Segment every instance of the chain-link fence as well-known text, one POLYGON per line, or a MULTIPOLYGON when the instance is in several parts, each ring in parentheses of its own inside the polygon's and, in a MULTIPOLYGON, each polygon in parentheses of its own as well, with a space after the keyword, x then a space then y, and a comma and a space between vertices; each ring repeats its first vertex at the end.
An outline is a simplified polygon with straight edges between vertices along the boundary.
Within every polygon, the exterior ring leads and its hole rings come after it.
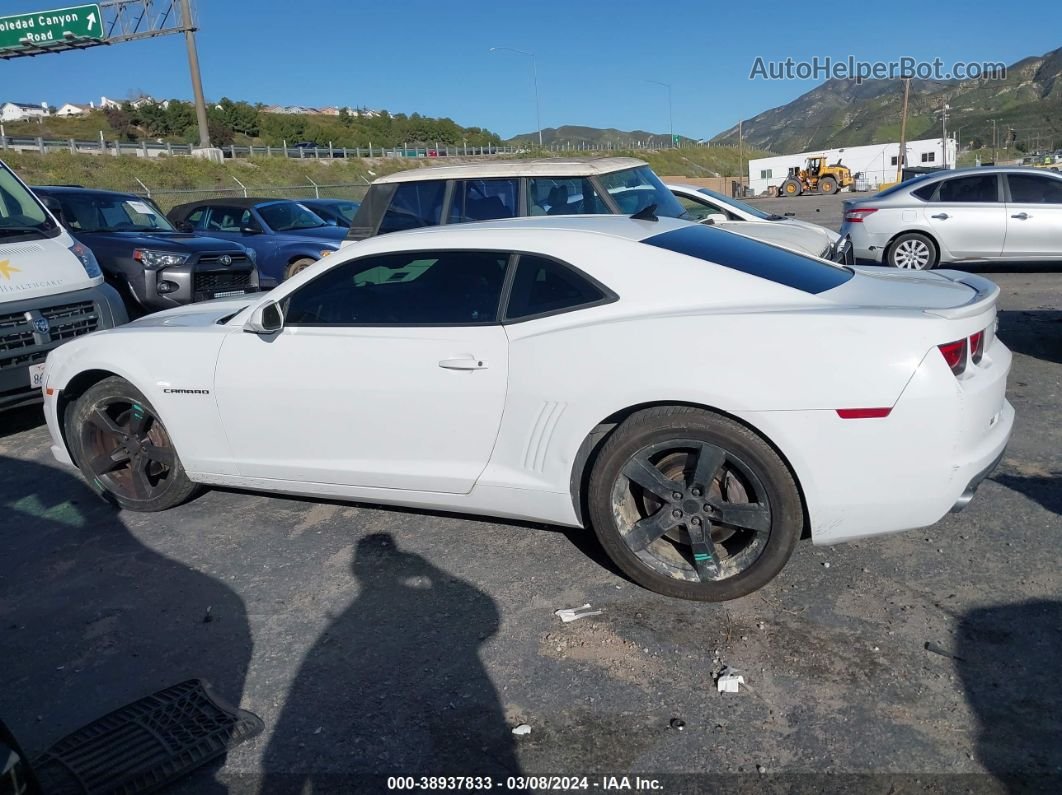
POLYGON ((167 212, 175 206, 193 201, 247 197, 299 199, 324 198, 347 199, 361 202, 368 190, 368 183, 334 184, 317 184, 312 182, 308 184, 285 186, 265 186, 261 187, 240 185, 230 189, 153 189, 141 183, 132 192, 150 198, 167 212))

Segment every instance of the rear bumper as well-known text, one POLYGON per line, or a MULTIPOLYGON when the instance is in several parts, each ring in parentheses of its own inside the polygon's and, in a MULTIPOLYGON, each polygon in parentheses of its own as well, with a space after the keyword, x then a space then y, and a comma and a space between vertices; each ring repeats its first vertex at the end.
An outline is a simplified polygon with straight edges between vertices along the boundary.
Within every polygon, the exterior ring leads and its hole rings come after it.
POLYGON ((971 480, 962 494, 951 509, 950 513, 957 513, 962 511, 972 500, 978 488, 983 481, 988 478, 997 467, 1002 459, 1005 452, 1005 447, 992 462, 990 465, 980 472, 971 480))
POLYGON ((840 230, 842 238, 846 237, 851 241, 853 257, 857 261, 868 261, 879 264, 883 262, 885 250, 890 238, 887 234, 873 234, 867 230, 865 223, 844 223, 840 230))
POLYGON ((777 444, 788 457, 804 493, 814 543, 827 544, 930 526, 970 502, 978 485, 991 474, 1008 445, 1016 413, 1004 396, 1011 353, 996 339, 977 370, 957 380, 938 353, 928 354, 886 418, 840 419, 835 411, 755 412, 744 417, 777 444))

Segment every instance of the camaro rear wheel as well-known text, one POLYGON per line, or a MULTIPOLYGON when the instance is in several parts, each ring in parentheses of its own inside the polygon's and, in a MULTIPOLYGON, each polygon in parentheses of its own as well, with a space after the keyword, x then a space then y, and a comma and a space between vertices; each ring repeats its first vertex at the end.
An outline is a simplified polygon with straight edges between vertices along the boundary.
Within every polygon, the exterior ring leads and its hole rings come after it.
POLYGON ((142 394, 124 379, 113 377, 98 382, 80 396, 66 414, 66 436, 74 460, 89 483, 104 495, 124 508, 139 511, 161 511, 177 505, 191 497, 198 487, 187 476, 165 428, 152 407, 142 394))
POLYGON ((753 432, 733 420, 692 407, 660 407, 637 412, 620 425, 604 443, 591 474, 589 489, 589 516, 602 546, 622 571, 646 588, 670 596, 701 601, 723 601, 746 595, 765 585, 785 566, 802 532, 803 514, 801 498, 792 475, 774 450, 753 432))
POLYGON ((906 233, 901 235, 893 242, 888 251, 888 263, 894 267, 905 269, 914 269, 921 270, 934 268, 937 263, 938 254, 937 249, 932 240, 920 233, 906 233))

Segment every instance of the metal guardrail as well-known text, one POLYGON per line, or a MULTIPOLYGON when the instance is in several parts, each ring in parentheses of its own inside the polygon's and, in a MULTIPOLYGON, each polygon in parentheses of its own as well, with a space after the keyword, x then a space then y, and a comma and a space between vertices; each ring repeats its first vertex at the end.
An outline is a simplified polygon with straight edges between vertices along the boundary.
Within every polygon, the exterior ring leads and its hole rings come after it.
POLYGON ((141 182, 129 192, 151 198, 162 210, 167 212, 175 206, 190 202, 213 199, 229 199, 249 197, 300 199, 321 198, 332 198, 362 201, 369 187, 368 183, 326 184, 311 183, 302 185, 255 187, 240 184, 230 189, 153 189, 141 182))
MULTIPOLYGON (((220 148, 225 158, 271 157, 276 156, 303 159, 471 157, 521 154, 534 151, 525 147, 507 145, 485 146, 449 146, 355 147, 259 146, 228 145, 220 148)), ((95 140, 55 139, 0 136, 0 150, 30 151, 44 154, 61 151, 88 154, 103 154, 148 157, 175 156, 190 156, 195 146, 191 144, 177 144, 142 141, 130 142, 95 140)), ((614 150, 658 151, 673 148, 666 145, 655 145, 649 143, 638 146, 591 147, 586 145, 575 146, 554 144, 544 148, 551 152, 598 152, 614 150)), ((728 144, 712 144, 713 147, 737 148, 728 144)), ((687 144, 685 148, 697 144, 687 144)))

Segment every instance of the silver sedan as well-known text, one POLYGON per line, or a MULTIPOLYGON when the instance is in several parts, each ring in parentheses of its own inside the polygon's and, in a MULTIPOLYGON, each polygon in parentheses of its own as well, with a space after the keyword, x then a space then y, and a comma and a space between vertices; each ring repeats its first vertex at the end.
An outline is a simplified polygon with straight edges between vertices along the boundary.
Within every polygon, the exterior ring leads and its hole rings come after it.
POLYGON ((929 269, 945 263, 966 263, 1000 261, 1062 261, 1062 175, 1042 169, 1007 167, 979 167, 923 175, 894 186, 868 198, 846 201, 841 234, 850 236, 857 258, 907 269, 929 269))

